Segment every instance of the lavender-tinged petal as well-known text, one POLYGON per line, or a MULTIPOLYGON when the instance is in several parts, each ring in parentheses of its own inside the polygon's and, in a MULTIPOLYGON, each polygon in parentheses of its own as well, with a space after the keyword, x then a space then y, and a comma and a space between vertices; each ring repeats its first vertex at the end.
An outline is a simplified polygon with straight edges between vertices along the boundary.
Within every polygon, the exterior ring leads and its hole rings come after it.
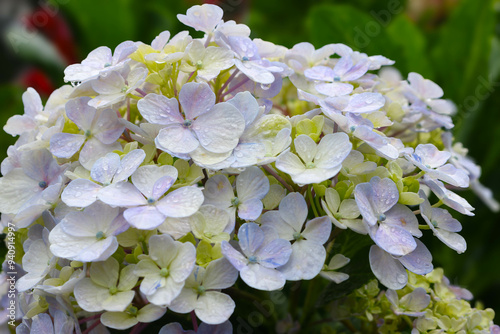
POLYGON ((102 184, 110 184, 114 176, 120 165, 120 158, 118 154, 114 153, 110 153, 105 156, 97 160, 93 166, 91 170, 91 176, 93 180, 98 182, 102 184))
POLYGON ((168 165, 161 166, 151 165, 146 165, 138 168, 132 176, 132 183, 143 193, 146 198, 153 198, 156 200, 159 198, 154 198, 153 193, 154 193, 155 183, 160 179, 167 176, 171 178, 175 181, 177 179, 178 173, 177 169, 175 167, 168 165))
POLYGON ((311 68, 304 71, 304 75, 309 79, 311 80, 324 81, 329 82, 327 81, 332 81, 334 76, 334 72, 331 68, 324 66, 316 66, 311 68))
POLYGON ((127 222, 132 226, 139 229, 146 230, 151 230, 156 228, 161 225, 164 221, 166 217, 153 206, 140 206, 125 210, 123 215, 127 222))
POLYGON ((126 182, 118 182, 105 187, 98 191, 97 198, 101 201, 111 206, 120 207, 129 207, 141 205, 146 205, 147 201, 144 197, 136 187, 130 183, 126 182))
POLYGON ((300 232, 306 219, 308 214, 308 210, 306 202, 303 196, 299 193, 290 193, 282 200, 279 206, 279 211, 281 218, 293 228, 296 232, 300 232))
POLYGON ((387 252, 395 256, 403 256, 408 254, 415 250, 417 246, 416 242, 412 235, 408 231, 403 228, 395 226, 389 226, 385 224, 381 224, 378 228, 375 233, 372 237, 376 244, 387 252))
POLYGON ((418 226, 418 220, 414 213, 406 206, 400 204, 396 204, 392 209, 385 213, 386 219, 383 223, 389 225, 402 227, 413 235, 417 237, 421 237, 422 233, 418 226))
POLYGON ((98 117, 92 129, 92 134, 99 140, 104 144, 112 144, 118 139, 125 129, 125 127, 119 122, 117 117, 116 112, 111 109, 106 109, 101 112, 98 117))
POLYGON ((144 160, 146 156, 145 152, 141 149, 136 149, 131 151, 127 154, 121 159, 120 165, 113 178, 113 182, 118 182, 127 180, 137 169, 144 160))
POLYGON ((109 144, 104 144, 94 138, 92 138, 84 144, 79 156, 79 161, 82 166, 88 170, 90 170, 96 161, 100 158, 113 151, 122 149, 120 143, 116 142, 109 144))
POLYGON ((169 125, 170 124, 180 124, 184 122, 184 119, 179 111, 179 104, 176 98, 168 98, 162 95, 152 93, 137 102, 137 106, 142 116, 149 122, 153 124, 169 125))
POLYGON ((270 291, 277 290, 281 289, 284 285, 286 281, 284 275, 280 272, 275 269, 266 268, 258 264, 251 264, 244 267, 240 272, 240 276, 245 283, 249 286, 259 290, 270 291))
POLYGON ((292 254, 288 262, 283 266, 276 269, 282 272, 286 279, 291 281, 304 280, 308 280, 314 278, 322 270, 326 257, 326 251, 323 246, 313 241, 307 240, 297 240, 292 246, 292 254))
POLYGON ((67 117, 77 125, 81 130, 85 131, 91 129, 91 126, 96 113, 96 109, 88 105, 89 97, 80 97, 67 102, 65 107, 67 117))
POLYGON ((189 216, 197 212, 204 200, 202 192, 198 187, 186 186, 175 190, 168 194, 162 199, 157 202, 157 206, 158 210, 168 217, 180 218, 189 216))
POLYGON ((282 266, 287 263, 292 253, 292 247, 289 241, 282 239, 276 239, 263 247, 259 248, 255 254, 258 258, 259 264, 267 268, 274 268, 282 266))
POLYGON ((269 190, 269 181, 260 168, 253 166, 247 168, 236 178, 236 191, 239 199, 243 202, 253 199, 261 199, 265 197, 269 190))
POLYGON ((190 83, 186 83, 182 88, 179 94, 179 101, 185 114, 187 119, 192 120, 205 113, 209 111, 215 104, 215 95, 214 93, 207 83, 196 83, 192 82, 190 83))
POLYGON ((248 261, 245 257, 226 241, 222 241, 221 246, 221 251, 225 258, 239 271, 240 271, 247 265, 248 261))
POLYGON ((432 260, 432 256, 430 252, 424 244, 420 240, 414 239, 417 245, 416 249, 407 255, 402 257, 398 259, 408 270, 416 274, 421 275, 425 275, 433 270, 432 260))
POLYGON ((280 213, 277 211, 268 211, 262 215, 261 220, 262 227, 269 226, 273 228, 278 234, 281 239, 289 240, 293 240, 293 236, 296 231, 286 222, 282 219, 280 213))
POLYGON ((372 112, 379 109, 385 105, 385 99, 383 95, 379 93, 362 93, 360 94, 356 94, 352 96, 347 107, 343 111, 358 113, 372 112))
POLYGON ((388 288, 395 290, 399 290, 406 286, 408 279, 408 275, 402 264, 388 253, 375 245, 371 246, 369 254, 370 266, 374 274, 381 283, 388 288))
POLYGON ((450 213, 447 210, 439 208, 431 208, 432 212, 431 216, 433 222, 436 222, 438 228, 450 232, 459 232, 462 230, 462 226, 458 220, 454 219, 450 213))
POLYGON ((251 221, 255 220, 261 215, 263 208, 263 204, 260 199, 255 198, 239 204, 238 209, 238 214, 239 218, 240 218, 247 221, 251 221))
POLYGON ((89 180, 85 179, 76 179, 69 183, 63 191, 61 195, 61 200, 67 205, 73 207, 86 207, 94 203, 97 199, 97 193, 103 187, 89 180))
POLYGON ((185 154, 190 153, 196 149, 199 145, 199 141, 191 130, 180 125, 173 125, 167 127, 160 130, 155 140, 156 146, 160 149, 179 154, 185 154))
POLYGON ((323 217, 318 217, 311 220, 306 223, 305 228, 302 234, 307 240, 313 241, 318 244, 322 245, 329 239, 332 228, 332 223, 328 215, 323 217))
POLYGON ((373 194, 372 201, 374 208, 377 213, 385 213, 390 209, 398 202, 399 198, 399 192, 395 182, 388 178, 381 179, 378 177, 374 177, 369 181, 373 188, 373 194))
POLYGON ((57 157, 64 158, 70 158, 79 150, 87 138, 83 135, 66 133, 59 133, 52 136, 50 140, 50 149, 51 153, 57 157))
POLYGON ((335 83, 331 83, 317 84, 315 87, 318 92, 322 94, 326 95, 330 97, 342 96, 350 94, 353 90, 354 89, 352 85, 351 84, 334 82, 335 83))
POLYGON ((264 241, 265 237, 264 233, 258 225, 254 223, 245 223, 239 228, 238 234, 239 244, 243 253, 248 257, 254 256, 259 248, 261 247, 264 241))
POLYGON ((367 223, 371 225, 375 225, 378 219, 376 210, 372 205, 371 199, 374 197, 374 192, 371 183, 361 183, 356 186, 354 191, 355 199, 356 203, 363 218, 367 223))

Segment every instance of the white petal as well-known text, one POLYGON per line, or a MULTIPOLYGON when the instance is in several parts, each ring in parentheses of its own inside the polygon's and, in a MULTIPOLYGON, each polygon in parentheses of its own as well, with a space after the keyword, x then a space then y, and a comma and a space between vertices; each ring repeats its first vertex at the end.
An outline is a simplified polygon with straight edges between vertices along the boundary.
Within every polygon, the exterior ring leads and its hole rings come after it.
POLYGON ((294 141, 295 149, 297 153, 302 160, 306 165, 312 162, 315 157, 317 148, 316 149, 316 144, 313 139, 306 135, 298 135, 294 141))
POLYGON ((103 202, 107 204, 112 206, 127 207, 141 205, 145 205, 148 203, 144 197, 135 186, 128 182, 119 182, 110 185, 99 190, 97 194, 97 198, 103 202))
POLYGON ((305 221, 307 217, 308 211, 307 205, 305 200, 303 196, 299 193, 290 193, 282 200, 279 206, 279 212, 283 220, 293 227, 296 232, 300 232, 305 221))
POLYGON ((144 196, 148 198, 153 197, 154 186, 157 181, 158 180, 163 177, 168 176, 175 180, 177 179, 178 173, 177 169, 175 167, 168 165, 161 166, 151 165, 146 165, 138 168, 132 176, 132 182, 144 195, 144 196))
POLYGON ((189 216, 197 212, 204 200, 202 192, 200 189, 192 186, 187 186, 175 190, 165 196, 164 198, 157 202, 157 207, 159 211, 168 217, 180 218, 189 216))
POLYGON ((195 313, 198 318, 205 323, 210 324, 219 324, 229 319, 233 312, 235 307, 234 301, 227 295, 220 292, 214 291, 209 291, 199 297, 196 304, 195 313))
POLYGON ((256 289, 267 291, 279 290, 283 287, 286 281, 284 275, 276 269, 272 269, 266 268, 258 264, 250 264, 250 265, 243 267, 240 272, 240 276, 247 285, 256 289))
POLYGON ((193 151, 197 148, 199 144, 198 140, 190 129, 186 128, 181 125, 171 125, 160 130, 155 140, 156 145, 159 149, 164 150, 175 153, 181 154, 185 154, 189 153, 193 151))
POLYGON ((292 254, 287 264, 276 269, 283 273, 286 279, 291 281, 304 280, 308 280, 314 278, 322 270, 326 257, 326 250, 322 245, 308 240, 299 240, 292 244, 292 254))

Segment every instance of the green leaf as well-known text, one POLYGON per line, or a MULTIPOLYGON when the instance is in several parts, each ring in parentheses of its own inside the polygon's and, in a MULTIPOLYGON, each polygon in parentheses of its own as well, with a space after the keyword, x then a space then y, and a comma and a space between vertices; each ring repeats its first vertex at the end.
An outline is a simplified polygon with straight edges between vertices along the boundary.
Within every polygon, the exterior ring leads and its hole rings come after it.
POLYGON ((475 116, 478 106, 482 99, 477 92, 477 87, 481 87, 483 81, 487 81, 491 47, 491 41, 494 33, 495 17, 492 0, 479 1, 475 0, 462 0, 442 29, 438 39, 437 44, 432 53, 433 63, 437 74, 437 78, 445 93, 445 98, 450 98, 456 102, 459 108, 455 133, 459 142, 470 129, 471 117, 475 116), (468 116, 469 119, 465 120, 464 116, 468 116))
POLYGON ((87 0, 83 1, 66 1, 61 7, 71 19, 70 21, 77 26, 77 31, 80 35, 79 44, 84 46, 83 55, 100 46, 106 46, 112 49, 120 43, 126 40, 137 40, 137 34, 135 14, 132 6, 133 0, 106 1, 98 0, 87 0))
POLYGON ((418 27, 405 15, 399 15, 389 25, 387 28, 387 33, 395 45, 400 46, 402 53, 401 58, 397 60, 396 66, 402 73, 404 77, 410 72, 417 72, 428 78, 433 78, 433 72, 429 62, 426 39, 418 27))

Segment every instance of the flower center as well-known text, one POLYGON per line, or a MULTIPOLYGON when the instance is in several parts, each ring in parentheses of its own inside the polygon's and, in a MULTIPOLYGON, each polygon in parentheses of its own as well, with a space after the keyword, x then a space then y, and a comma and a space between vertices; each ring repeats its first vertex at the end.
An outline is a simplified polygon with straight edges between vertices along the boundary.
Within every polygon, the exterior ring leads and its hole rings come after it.
POLYGON ((240 200, 236 197, 234 197, 231 201, 231 205, 235 207, 236 207, 240 204, 240 200))
POLYGON ((131 307, 127 309, 127 312, 132 315, 136 315, 138 311, 138 309, 136 307, 132 306, 131 307))
POLYGON ((293 235, 294 240, 298 240, 302 239, 302 236, 300 232, 294 232, 293 235))
POLYGON ((160 276, 165 277, 167 277, 169 273, 169 270, 166 268, 162 268, 160 271, 160 276))
POLYGON ((378 218, 379 221, 382 222, 386 220, 386 215, 384 214, 380 214, 378 218))
POLYGON ((187 128, 191 126, 192 124, 192 120, 186 119, 183 124, 183 126, 187 128))
POLYGON ((312 162, 310 162, 306 164, 306 168, 308 169, 312 169, 315 168, 315 164, 312 162))
POLYGON ((245 61, 249 61, 249 58, 246 56, 245 56, 241 58, 243 59, 241 60, 245 61))
POLYGON ((106 238, 103 231, 100 231, 96 233, 96 238, 97 240, 101 240, 106 238))
POLYGON ((340 76, 334 76, 333 81, 336 82, 340 82, 341 80, 340 76))
POLYGON ((206 288, 205 287, 200 285, 197 289, 197 293, 200 295, 202 295, 206 292, 206 288))
POLYGON ((47 182, 45 181, 40 181, 38 185, 39 185, 40 188, 45 189, 47 186, 47 182))
POLYGON ((203 66, 203 62, 200 60, 199 59, 196 63, 196 65, 197 69, 201 69, 203 66))
POLYGON ((113 295, 117 293, 118 291, 119 290, 115 287, 111 287, 110 289, 109 287, 109 291, 111 295, 113 295))
POLYGON ((148 204, 152 204, 155 203, 155 199, 151 198, 148 198, 147 201, 148 204))
POLYGON ((257 257, 253 255, 249 257, 248 260, 250 263, 257 263, 257 257))
POLYGON ((85 137, 89 138, 91 135, 91 131, 90 130, 86 130, 84 134, 85 136, 85 137))

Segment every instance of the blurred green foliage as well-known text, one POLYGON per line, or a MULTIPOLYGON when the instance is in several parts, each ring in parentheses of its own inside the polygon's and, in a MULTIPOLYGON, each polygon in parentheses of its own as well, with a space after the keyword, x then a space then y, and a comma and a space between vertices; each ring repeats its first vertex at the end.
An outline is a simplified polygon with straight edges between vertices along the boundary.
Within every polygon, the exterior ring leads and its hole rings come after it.
MULTIPOLYGON (((443 88, 446 98, 452 99, 460 108, 454 119, 457 125, 454 131, 455 137, 470 149, 470 154, 483 168, 482 182, 496 193, 496 197, 500 199, 500 178, 496 173, 500 160, 500 84, 499 1, 487 0, 461 0, 450 10, 446 9, 435 22, 428 18, 437 16, 428 11, 418 19, 410 16, 407 1, 391 0, 386 1, 370 0, 306 1, 226 0, 223 4, 227 17, 249 25, 253 36, 289 47, 303 41, 309 41, 317 47, 330 43, 344 43, 359 51, 372 55, 380 54, 395 60, 396 66, 405 77, 409 72, 415 71, 436 82, 443 88)), ((115 0, 64 1, 62 5, 53 0, 67 19, 75 36, 81 59, 98 46, 105 45, 113 48, 124 40, 138 40, 148 43, 161 31, 170 30, 172 35, 186 28, 177 21, 176 14, 185 12, 195 1, 115 0)), ((462 192, 476 209, 476 217, 456 216, 464 225, 463 234, 468 243, 468 251, 461 255, 456 254, 430 235, 424 240, 433 253, 435 266, 442 266, 450 280, 471 290, 477 298, 497 312, 497 323, 500 318, 500 215, 491 213, 471 192, 462 192)), ((21 99, 22 89, 11 85, 1 85, 0 100, 2 107, 0 118, 2 125, 13 114, 23 112, 21 99)), ((14 142, 14 138, 1 133, 0 159, 4 158, 8 146, 14 142)), ((61 68, 48 68, 47 72, 59 74, 52 77, 56 86, 63 85, 61 68)), ((193 36, 201 36, 196 31, 193 36)))

